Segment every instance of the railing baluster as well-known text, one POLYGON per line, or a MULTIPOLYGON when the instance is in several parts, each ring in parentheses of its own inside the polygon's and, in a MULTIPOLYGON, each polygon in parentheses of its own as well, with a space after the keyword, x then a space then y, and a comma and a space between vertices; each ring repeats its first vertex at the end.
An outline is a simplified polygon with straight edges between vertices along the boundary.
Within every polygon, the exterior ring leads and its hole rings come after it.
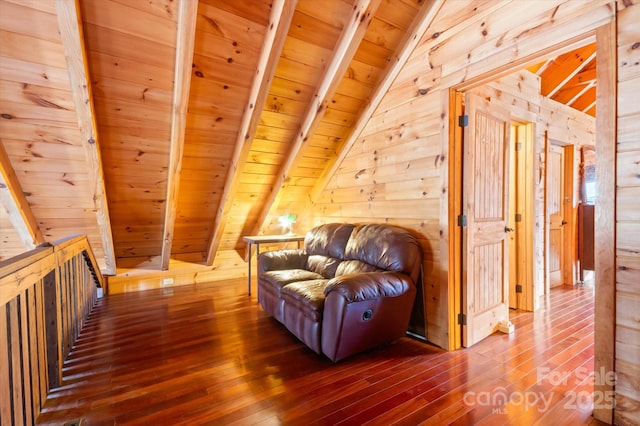
POLYGON ((17 257, 0 262, 0 420, 2 424, 34 424, 51 388, 62 385, 62 367, 74 345, 96 300, 97 287, 104 287, 104 280, 85 236, 76 236, 50 245, 44 245, 17 257))

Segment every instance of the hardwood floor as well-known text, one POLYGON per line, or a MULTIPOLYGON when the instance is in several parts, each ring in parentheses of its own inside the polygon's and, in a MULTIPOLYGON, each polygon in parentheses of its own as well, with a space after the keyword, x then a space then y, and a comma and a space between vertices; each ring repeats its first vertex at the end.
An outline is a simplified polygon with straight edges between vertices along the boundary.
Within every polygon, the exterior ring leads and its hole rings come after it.
POLYGON ((110 296, 98 301, 65 367, 64 385, 51 393, 37 423, 61 425, 75 420, 84 425, 139 424, 286 425, 359 425, 364 424, 435 425, 454 424, 573 425, 590 423, 593 383, 593 288, 555 288, 538 313, 512 312, 515 334, 495 334, 469 349, 447 352, 411 338, 402 338, 393 343, 335 364, 303 346, 285 328, 262 312, 254 296, 248 298, 244 279, 227 283, 181 287, 110 296))

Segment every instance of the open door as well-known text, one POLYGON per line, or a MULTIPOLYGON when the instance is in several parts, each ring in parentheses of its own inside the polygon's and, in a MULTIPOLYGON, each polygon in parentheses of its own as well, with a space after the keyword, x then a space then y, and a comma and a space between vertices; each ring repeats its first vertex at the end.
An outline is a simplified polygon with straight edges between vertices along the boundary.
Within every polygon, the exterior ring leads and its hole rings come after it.
POLYGON ((510 113, 469 92, 464 103, 468 122, 464 132, 463 165, 463 194, 462 221, 466 220, 462 235, 463 241, 462 281, 463 313, 462 330, 463 346, 469 347, 509 323, 509 261, 507 233, 513 230, 508 227, 509 189, 509 157, 510 113))

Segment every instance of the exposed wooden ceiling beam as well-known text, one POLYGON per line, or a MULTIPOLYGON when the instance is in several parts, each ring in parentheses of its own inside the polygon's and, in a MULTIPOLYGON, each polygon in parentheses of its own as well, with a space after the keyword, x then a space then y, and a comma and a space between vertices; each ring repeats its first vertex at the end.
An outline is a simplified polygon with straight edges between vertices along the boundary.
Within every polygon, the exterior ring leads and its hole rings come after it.
POLYGON ((547 68, 542 83, 542 91, 543 95, 551 98, 556 93, 579 72, 595 58, 596 53, 595 45, 591 44, 583 47, 565 56, 561 62, 556 62, 556 66, 547 68))
POLYGON ((216 217, 210 241, 206 265, 212 265, 219 247, 229 212, 232 206, 232 194, 235 194, 239 184, 243 166, 246 162, 250 151, 252 142, 269 90, 293 17, 296 8, 297 0, 275 0, 272 5, 271 13, 260 55, 247 104, 245 107, 240 128, 236 140, 233 158, 228 172, 220 205, 216 217))
POLYGON ((565 84, 566 84, 586 66, 590 62, 595 59, 597 53, 593 52, 588 58, 581 63, 576 66, 565 78, 565 79, 560 82, 548 95, 548 97, 553 97, 553 95, 563 88, 565 84))
POLYGON ((596 84, 590 87, 583 93, 581 97, 575 99, 571 105, 571 107, 583 112, 589 110, 594 103, 596 98, 596 84))
MULTIPOLYGON (((574 97, 569 100, 569 101, 565 103, 570 106, 579 98, 585 93, 592 87, 595 86, 596 82, 592 81, 589 83, 577 93, 574 97)), ((595 103, 595 99, 594 97, 594 101, 595 103)))
POLYGON ((411 29, 407 31, 394 57, 385 70, 383 79, 376 89, 369 103, 361 113, 350 134, 338 151, 338 155, 325 169, 322 175, 318 179, 310 196, 310 201, 314 204, 328 183, 329 178, 335 174, 340 164, 344 159, 382 100, 411 54, 422 38, 425 32, 432 22, 443 4, 445 0, 434 0, 425 3, 416 16, 411 29))
POLYGON ((311 137, 322 120, 328 104, 339 86, 356 52, 379 5, 381 0, 359 0, 354 7, 351 18, 343 30, 335 49, 330 63, 320 81, 314 98, 310 101, 300 128, 291 144, 288 155, 281 168, 273 185, 269 198, 264 202, 256 223, 253 228, 252 234, 257 234, 271 212, 277 208, 282 191, 288 184, 289 176, 304 145, 311 137))
POLYGON ((93 97, 91 91, 91 84, 87 66, 88 62, 85 49, 80 8, 77 0, 56 0, 57 18, 65 55, 70 82, 87 165, 87 172, 93 193, 92 199, 100 232, 105 260, 105 275, 115 275, 116 271, 114 246, 105 188, 105 184, 95 118, 93 97))
POLYGON ((553 61, 556 58, 550 58, 546 60, 543 63, 539 64, 539 68, 536 69, 538 70, 535 70, 536 75, 541 76, 544 72, 549 66, 553 61))
POLYGON ((577 81, 581 83, 592 82, 596 83, 597 75, 597 71, 595 67, 593 67, 588 69, 584 69, 577 74, 576 77, 577 81))
POLYGON ((170 154, 167 187, 165 202, 165 209, 161 264, 162 271, 168 269, 171 254, 178 200, 184 143, 194 50, 198 5, 197 1, 182 0, 178 4, 178 15, 173 93, 171 127, 170 154))
POLYGON ((26 250, 30 250, 45 242, 34 215, 27 201, 17 177, 8 157, 1 140, 0 141, 0 206, 4 208, 7 212, 11 223, 18 235, 26 250))

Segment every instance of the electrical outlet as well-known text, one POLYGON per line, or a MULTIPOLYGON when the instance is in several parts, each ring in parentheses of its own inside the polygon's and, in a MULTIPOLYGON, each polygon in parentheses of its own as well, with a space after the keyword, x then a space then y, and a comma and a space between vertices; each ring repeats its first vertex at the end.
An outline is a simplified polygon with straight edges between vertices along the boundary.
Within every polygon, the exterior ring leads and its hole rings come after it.
POLYGON ((174 283, 174 279, 172 278, 164 278, 161 283, 163 287, 164 286, 170 285, 174 283))

